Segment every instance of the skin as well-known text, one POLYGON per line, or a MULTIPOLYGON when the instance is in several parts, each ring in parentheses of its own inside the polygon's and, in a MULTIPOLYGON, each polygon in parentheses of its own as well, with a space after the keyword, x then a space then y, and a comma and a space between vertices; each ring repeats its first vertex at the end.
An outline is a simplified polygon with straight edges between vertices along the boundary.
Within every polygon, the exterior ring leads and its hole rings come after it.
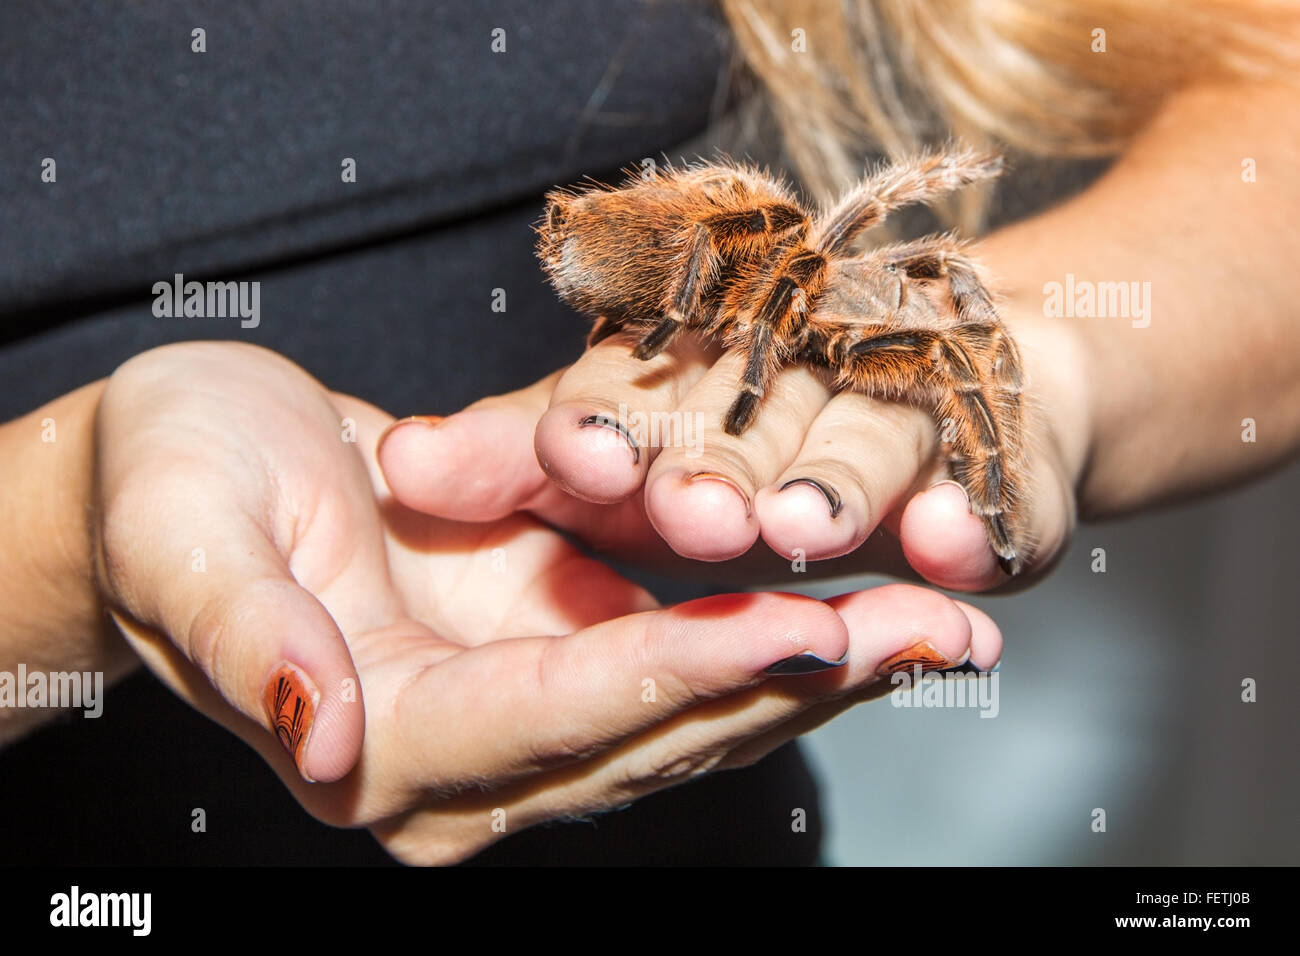
POLYGON ((569 367, 520 392, 489 398, 435 425, 419 419, 390 432, 379 454, 397 500, 424 512, 482 521, 523 509, 614 554, 700 576, 698 560, 713 562, 717 580, 790 580, 792 555, 801 548, 813 576, 868 570, 909 573, 944 587, 969 591, 1023 586, 1053 565, 1081 515, 1099 519, 1232 484, 1276 467, 1300 447, 1300 323, 1295 321, 1294 264, 1300 256, 1299 134, 1279 117, 1296 115, 1300 94, 1293 86, 1256 84, 1189 89, 1173 97, 1106 176, 1071 202, 988 236, 971 250, 995 279, 1003 319, 1020 345, 1028 381, 1026 522, 1032 547, 1027 573, 1009 584, 957 485, 943 480, 934 425, 925 411, 830 391, 814 373, 798 367, 784 371, 766 398, 756 424, 740 438, 725 434, 720 422, 736 392, 742 360, 686 339, 647 364, 631 358, 629 337, 607 339, 569 367), (1068 272, 1084 281, 1150 281, 1153 320, 1143 329, 1124 318, 1046 317, 1044 283, 1064 281, 1068 272), (684 447, 645 448, 637 458, 610 430, 579 424, 593 414, 617 417, 621 405, 631 412, 699 415, 703 453, 684 447), (814 478, 833 485, 844 502, 836 518, 820 491, 796 478, 814 478), (485 461, 484 474, 448 470, 445 461, 485 461), (475 493, 488 474, 504 476, 490 496, 475 493), (1255 159, 1258 182, 1242 181, 1242 158, 1255 159), (1242 442, 1243 418, 1257 422, 1255 442, 1242 442))
MULTIPOLYGON (((659 610, 647 594, 571 548, 547 523, 648 563, 683 567, 682 552, 749 581, 790 573, 787 559, 751 545, 803 546, 822 571, 910 566, 933 582, 973 590, 1001 583, 980 529, 950 484, 933 487, 935 434, 925 413, 849 396, 833 396, 800 368, 784 374, 754 430, 730 446, 716 428, 737 377, 733 361, 684 342, 656 368, 628 370, 614 344, 520 392, 488 399, 447 420, 394 423, 383 411, 327 390, 284 359, 244 345, 189 344, 142 354, 112 376, 1 427, 0 669, 103 669, 110 679, 144 662, 182 696, 254 745, 311 812, 332 824, 369 826, 391 853, 410 862, 455 862, 492 841, 491 811, 505 808, 510 828, 614 806, 707 770, 745 764, 854 703, 889 691, 874 669, 924 636, 944 654, 989 668, 1001 655, 1001 637, 987 616, 932 592, 901 584, 823 602, 784 594, 732 595, 659 610), (702 459, 631 453, 577 421, 625 402, 635 410, 699 410, 709 425, 702 459), (287 658, 322 688, 322 706, 298 769, 272 736, 259 702, 268 672, 287 658), (777 492, 784 478, 818 468, 840 483, 846 509, 835 524, 805 484, 777 492), (802 650, 833 660, 848 650, 844 667, 809 676, 769 678, 766 667, 802 650), (654 707, 640 698, 646 676, 661 689, 654 707), (57 442, 39 440, 46 417, 58 423, 57 442), (205 548, 207 570, 192 574, 193 548, 205 548), (341 441, 341 419, 356 421, 356 442, 341 441), (706 467, 725 480, 682 481, 706 467), (103 625, 109 609, 127 636, 103 625), (355 677, 355 701, 337 691, 355 677), (509 574, 491 568, 499 547, 509 574)), ((1292 305, 1300 193, 1296 134, 1277 118, 1295 114, 1294 89, 1258 86, 1193 90, 1176 97, 1103 182, 1068 204, 990 237, 976 251, 999 279, 1005 318, 1022 346, 1031 384, 1029 514, 1040 574, 1067 539, 1077 511, 1099 518, 1237 481, 1282 463, 1300 444, 1300 331, 1292 305), (1043 318, 1042 284, 1070 273, 1099 280, 1151 280, 1157 310, 1150 328, 1043 318), (1240 181, 1242 156, 1256 159, 1259 183, 1240 181), (1240 418, 1257 419, 1257 442, 1242 444, 1240 418)), ((26 730, 33 711, 0 712, 0 743, 26 730)))
MULTIPOLYGON (((190 343, 144 352, 112 375, 0 428, 0 474, 6 547, 0 550, 0 671, 104 670, 109 681, 144 663, 181 697, 250 743, 313 815, 336 826, 367 826, 394 857, 415 864, 465 860, 503 834, 492 826, 503 809, 507 834, 545 820, 599 813, 710 770, 743 766, 859 701, 883 695, 894 686, 875 672, 888 659, 925 639, 946 658, 989 669, 1001 655, 1001 635, 987 615, 920 588, 900 584, 822 602, 790 594, 726 594, 669 609, 526 514, 471 525, 433 518, 394 503, 378 467, 375 446, 393 417, 357 399, 329 391, 293 364, 264 349, 227 343, 190 343), (268 677, 286 660, 300 669, 321 694, 299 767, 273 736, 261 700, 268 677), (768 666, 803 652, 845 664, 812 675, 770 676, 768 666), (41 441, 47 418, 56 425, 54 442, 41 441)), ((0 708, 0 744, 52 712, 0 708)))

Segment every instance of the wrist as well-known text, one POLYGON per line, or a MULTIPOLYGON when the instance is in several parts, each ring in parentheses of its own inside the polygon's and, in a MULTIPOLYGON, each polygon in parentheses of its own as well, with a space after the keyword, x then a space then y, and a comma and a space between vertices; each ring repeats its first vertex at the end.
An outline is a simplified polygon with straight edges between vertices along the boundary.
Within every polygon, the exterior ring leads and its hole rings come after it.
MULTIPOLYGON (((106 683, 130 670, 135 658, 104 616, 94 570, 92 525, 96 410, 105 383, 96 382, 61 397, 27 415, 0 426, 0 525, 4 530, 4 547, 0 551, 0 607, 5 609, 0 621, 0 670, 13 672, 19 663, 29 671, 103 671, 106 683)), ((26 725, 40 719, 41 712, 22 711, 26 725)), ((11 736, 16 721, 6 721, 0 739, 11 736)))

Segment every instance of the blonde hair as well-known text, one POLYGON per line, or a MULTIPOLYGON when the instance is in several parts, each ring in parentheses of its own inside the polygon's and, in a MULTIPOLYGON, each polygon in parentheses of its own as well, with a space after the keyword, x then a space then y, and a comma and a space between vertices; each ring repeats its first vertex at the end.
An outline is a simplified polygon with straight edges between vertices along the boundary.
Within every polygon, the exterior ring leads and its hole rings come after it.
MULTIPOLYGON (((875 150, 895 159, 947 137, 1039 156, 1094 157, 1117 152, 1171 92, 1195 79, 1269 77, 1297 64, 1297 5, 1277 0, 802 0, 720 0, 741 55, 764 89, 791 165, 813 196, 824 200, 861 175, 863 156, 875 150)), ((968 224, 979 220, 984 197, 955 217, 968 224)))

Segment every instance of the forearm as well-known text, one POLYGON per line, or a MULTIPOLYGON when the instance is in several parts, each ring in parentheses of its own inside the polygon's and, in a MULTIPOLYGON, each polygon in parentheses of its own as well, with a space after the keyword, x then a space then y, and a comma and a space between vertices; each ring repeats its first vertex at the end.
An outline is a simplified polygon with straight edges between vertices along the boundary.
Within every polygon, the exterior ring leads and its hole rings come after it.
MULTIPOLYGON (((1067 420, 1086 423, 1086 447, 1077 487, 1084 516, 1110 514, 1236 481, 1278 464, 1300 448, 1300 324, 1297 320, 1300 199, 1300 139, 1287 119, 1300 110, 1300 92, 1293 87, 1188 90, 1174 99, 1106 176, 1077 199, 989 237, 979 250, 1007 296, 1006 312, 1032 336, 1057 336, 1077 342, 1085 407, 1062 411, 1067 420), (1115 281, 1137 290, 1124 315, 1100 317, 1110 303, 1094 299, 1090 317, 1086 296, 1115 281), (1084 297, 1051 299, 1051 282, 1084 297), (1243 181, 1243 160, 1254 160, 1257 182, 1243 181), (1255 422, 1254 442, 1242 440, 1247 417, 1255 422)), ((1035 377, 1057 392, 1056 369, 1043 364, 1035 377)))
MULTIPOLYGON (((131 668, 135 658, 103 616, 94 581, 89 511, 92 498, 95 412, 103 386, 102 381, 72 392, 21 418, 0 426, 0 609, 0 673, 11 675, 15 684, 20 664, 27 674, 78 671, 103 672, 105 685, 131 668)), ((10 741, 55 711, 0 705, 0 746, 10 741)), ((27 689, 14 686, 16 694, 27 689)))

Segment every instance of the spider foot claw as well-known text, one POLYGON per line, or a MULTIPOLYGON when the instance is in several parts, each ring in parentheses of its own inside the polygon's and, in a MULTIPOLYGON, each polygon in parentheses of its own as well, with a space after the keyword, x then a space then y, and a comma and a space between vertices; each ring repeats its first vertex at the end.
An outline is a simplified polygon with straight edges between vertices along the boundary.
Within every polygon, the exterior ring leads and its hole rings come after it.
POLYGON ((759 405, 759 396, 748 390, 739 394, 728 412, 724 422, 724 429, 729 435, 737 436, 743 433, 752 423, 756 415, 759 405))

